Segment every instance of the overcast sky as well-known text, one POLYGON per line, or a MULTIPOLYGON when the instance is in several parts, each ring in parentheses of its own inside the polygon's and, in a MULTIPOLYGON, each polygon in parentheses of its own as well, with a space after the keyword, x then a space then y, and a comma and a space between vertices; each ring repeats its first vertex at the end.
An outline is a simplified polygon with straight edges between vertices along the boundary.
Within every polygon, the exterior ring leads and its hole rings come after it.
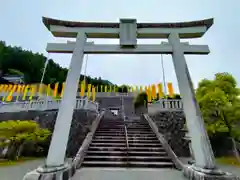
MULTIPOLYGON (((231 72, 240 84, 240 75, 239 71, 240 67, 239 55, 240 49, 240 0, 234 0, 225 1, 217 0, 149 0, 145 1, 137 0, 42 0, 34 0, 2 0, 0 8, 0 40, 4 40, 9 45, 20 46, 24 49, 32 50, 34 52, 42 53, 51 58, 57 63, 64 67, 68 67, 70 62, 71 55, 47 54, 45 50, 47 42, 62 42, 68 39, 55 39, 42 23, 42 16, 65 20, 84 21, 95 21, 118 22, 120 18, 136 18, 138 22, 173 22, 199 20, 213 17, 215 21, 213 26, 208 31, 203 38, 199 39, 190 40, 191 43, 198 44, 205 44, 209 45, 211 51, 210 55, 192 55, 186 56, 187 61, 194 84, 197 85, 198 81, 204 78, 213 78, 214 74, 218 72, 231 72)), ((93 77, 101 77, 109 80, 117 84, 142 85, 156 84, 162 81, 161 60, 160 55, 89 55, 87 74, 93 77)), ((166 80, 173 83, 175 89, 177 90, 177 81, 170 55, 168 56, 164 55, 164 63, 166 80)), ((102 39, 100 40, 93 40, 97 43, 116 43, 119 41, 102 39)), ((147 43, 160 43, 161 40, 148 40, 147 43)))

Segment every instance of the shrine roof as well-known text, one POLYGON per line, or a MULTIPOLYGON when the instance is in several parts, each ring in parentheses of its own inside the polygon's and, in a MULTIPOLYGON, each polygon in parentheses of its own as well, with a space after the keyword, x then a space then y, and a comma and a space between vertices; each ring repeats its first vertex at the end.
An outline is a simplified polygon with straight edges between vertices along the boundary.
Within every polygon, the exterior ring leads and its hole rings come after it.
MULTIPOLYGON (((61 20, 45 17, 43 17, 42 20, 45 26, 49 29, 50 29, 50 25, 62 26, 69 27, 88 28, 119 28, 120 24, 116 22, 85 22, 69 21, 61 20)), ((213 23, 214 19, 212 18, 208 19, 206 19, 197 21, 181 22, 161 23, 137 23, 137 28, 181 28, 194 27, 205 26, 208 28, 207 29, 211 27, 213 23)))

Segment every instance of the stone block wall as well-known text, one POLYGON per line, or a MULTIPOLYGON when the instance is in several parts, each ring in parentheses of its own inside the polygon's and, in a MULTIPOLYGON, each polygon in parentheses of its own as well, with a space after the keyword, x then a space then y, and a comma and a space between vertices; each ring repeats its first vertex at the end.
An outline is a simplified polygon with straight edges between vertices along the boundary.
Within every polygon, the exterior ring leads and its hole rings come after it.
MULTIPOLYGON (((122 96, 116 96, 114 97, 96 97, 96 100, 99 104, 99 108, 102 109, 102 108, 106 109, 112 107, 121 107, 122 102, 121 97, 122 96)), ((126 116, 130 116, 134 115, 134 103, 133 105, 134 97, 132 96, 125 96, 123 97, 124 99, 124 108, 125 114, 126 116)))
POLYGON ((171 112, 166 111, 162 112, 158 112, 154 114, 153 114, 148 115, 151 117, 158 127, 160 133, 162 133, 175 153, 178 157, 190 157, 189 145, 188 141, 184 139, 186 132, 183 130, 185 122, 185 116, 183 111, 173 111, 171 112))
MULTIPOLYGON (((89 131, 89 128, 94 120, 96 119, 97 115, 97 113, 92 111, 80 110, 75 110, 74 113, 71 126, 68 143, 67 151, 66 153, 67 157, 71 157, 75 156, 84 139, 86 135, 89 131)), ((13 120, 33 120, 37 121, 40 125, 41 127, 46 128, 47 128, 53 132, 54 127, 57 115, 57 111, 30 111, 28 112, 4 113, 0 113, 0 121, 13 120)), ((49 137, 48 142, 48 146, 51 139, 51 137, 49 137)))
POLYGON ((121 98, 120 96, 118 97, 96 97, 96 101, 99 103, 99 107, 100 109, 104 108, 105 109, 111 107, 120 107, 121 105, 121 98))
POLYGON ((124 107, 125 115, 128 116, 133 116, 135 114, 134 103, 134 97, 124 97, 124 107))

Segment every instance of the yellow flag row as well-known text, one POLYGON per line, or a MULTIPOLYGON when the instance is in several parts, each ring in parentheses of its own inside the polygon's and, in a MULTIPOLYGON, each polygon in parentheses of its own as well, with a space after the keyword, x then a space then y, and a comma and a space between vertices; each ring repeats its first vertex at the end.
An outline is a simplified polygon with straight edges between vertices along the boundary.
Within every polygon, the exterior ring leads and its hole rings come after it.
MULTIPOLYGON (((59 92, 59 83, 55 83, 53 90, 51 88, 50 84, 46 85, 42 84, 18 85, 6 84, 0 85, 0 95, 2 99, 0 100, 5 101, 12 101, 13 97, 13 93, 15 97, 16 95, 16 100, 28 100, 25 98, 29 97, 28 101, 29 100, 33 100, 31 99, 35 96, 43 95, 50 96, 54 98, 61 98, 63 95, 64 91, 65 83, 62 83, 62 87, 60 95, 59 92)), ((96 92, 118 92, 118 88, 115 86, 102 86, 104 85, 94 87, 94 86, 90 84, 86 84, 82 81, 79 85, 79 96, 83 96, 86 95, 89 99, 91 98, 94 102, 96 98, 96 92)), ((159 97, 163 97, 164 95, 163 91, 163 87, 161 83, 160 83, 156 85, 144 86, 136 86, 128 87, 128 92, 140 92, 140 93, 145 91, 147 93, 149 100, 151 99, 155 99, 157 96, 157 92, 159 95, 159 97)), ((172 83, 167 83, 168 91, 170 97, 172 97, 174 94, 172 83)))
MULTIPOLYGON (((163 98, 164 97, 163 88, 162 84, 160 82, 158 85, 146 86, 145 85, 145 90, 148 97, 148 102, 150 102, 153 100, 151 99, 156 99, 157 97, 157 92, 158 90, 158 94, 159 98, 163 98)), ((172 83, 167 83, 168 92, 170 97, 173 97, 174 95, 174 91, 172 83)))

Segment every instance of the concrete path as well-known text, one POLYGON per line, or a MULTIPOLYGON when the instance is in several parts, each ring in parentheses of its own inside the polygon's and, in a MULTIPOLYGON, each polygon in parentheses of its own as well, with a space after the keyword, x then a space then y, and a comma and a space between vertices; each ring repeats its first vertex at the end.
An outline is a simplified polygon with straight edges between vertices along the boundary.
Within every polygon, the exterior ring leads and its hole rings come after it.
POLYGON ((172 169, 137 169, 125 168, 127 169, 121 168, 111 168, 113 169, 108 168, 102 169, 104 168, 83 168, 79 170, 78 170, 74 176, 72 180, 122 180, 126 179, 133 180, 185 180, 185 179, 182 175, 181 171, 179 171, 172 169))
MULTIPOLYGON (((174 169, 144 169, 118 168, 104 168, 106 169, 100 168, 83 168, 79 170, 78 170, 74 176, 72 180, 121 180, 125 179, 138 180, 185 180, 187 179, 183 176, 182 172, 174 169)), ((220 168, 224 171, 232 173, 240 177, 240 168, 226 165, 219 165, 219 169, 220 168)))
MULTIPOLYGON (((148 169, 116 168, 104 168, 106 169, 98 168, 83 168, 78 170, 74 176, 72 180, 114 180, 124 180, 122 179, 140 180, 185 180, 182 174, 182 172, 174 169, 148 169)), ((28 172, 36 168, 44 163, 44 159, 34 160, 25 162, 14 166, 0 167, 0 180, 22 180, 23 176, 28 172)), ((218 165, 224 171, 230 172, 236 175, 240 176, 240 168, 227 165, 218 165)))
POLYGON ((15 166, 12 166, 0 167, 0 179, 3 180, 22 180, 25 174, 30 171, 36 168, 44 163, 44 160, 42 159, 38 159, 36 160, 26 161, 26 162, 19 164, 15 166))

